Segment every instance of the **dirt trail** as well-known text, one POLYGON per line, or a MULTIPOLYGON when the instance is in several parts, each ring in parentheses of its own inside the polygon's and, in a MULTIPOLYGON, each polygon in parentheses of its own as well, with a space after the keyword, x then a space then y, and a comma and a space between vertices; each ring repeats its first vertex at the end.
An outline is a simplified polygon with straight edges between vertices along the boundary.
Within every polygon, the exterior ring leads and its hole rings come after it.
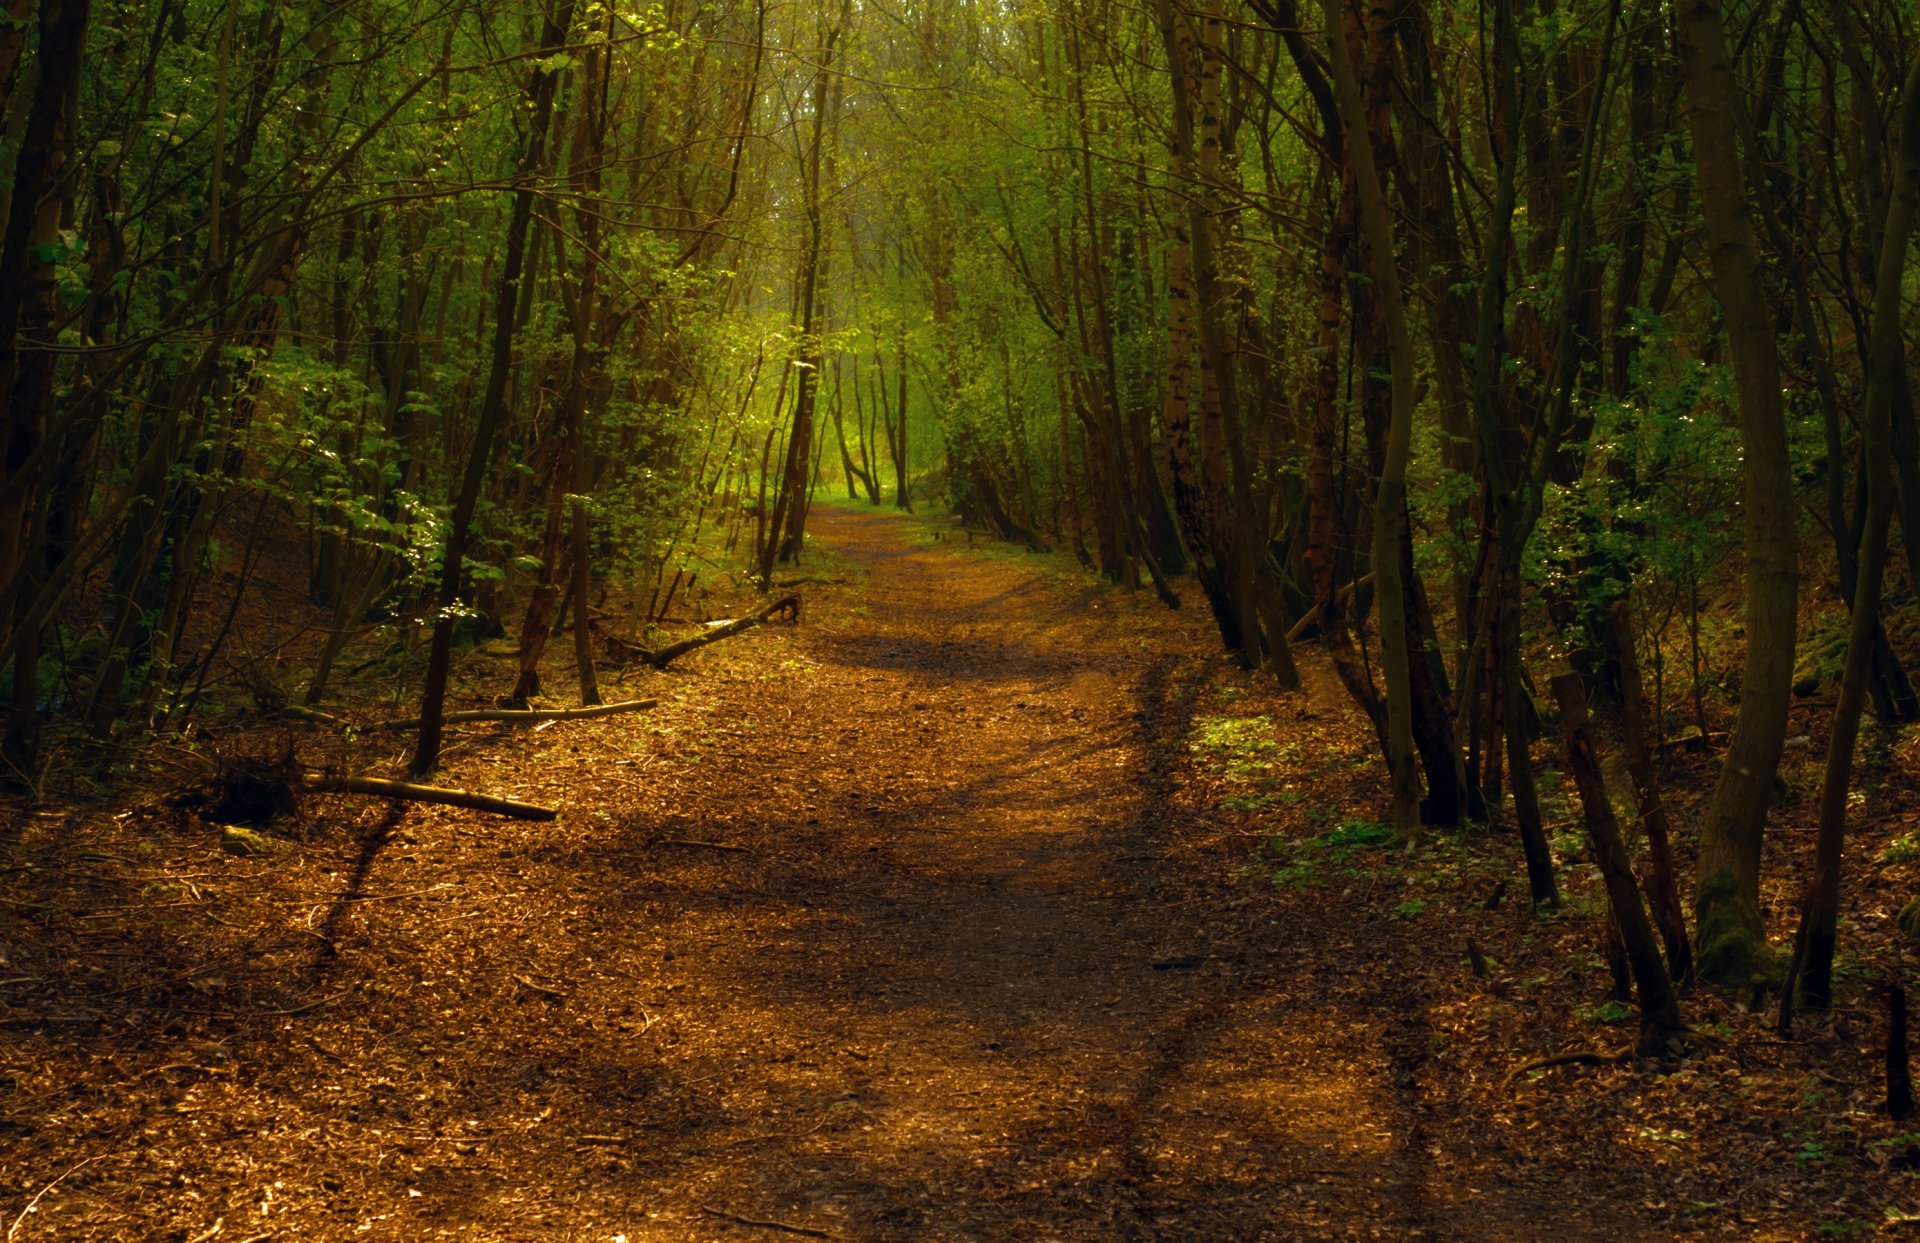
MULTIPOLYGON (((745 1240, 826 1236, 851 1240, 1537 1238, 1530 1192, 1435 1175, 1421 1121, 1422 1008, 1393 983, 1394 932, 1281 925, 1272 903, 1236 894, 1219 851, 1196 854, 1167 786, 1211 645, 1203 621, 1057 579, 1028 558, 968 554, 884 515, 822 509, 813 520, 838 585, 808 586, 807 620, 708 649, 648 687, 671 700, 655 715, 573 724, 454 751, 461 780, 562 802, 557 825, 511 825, 445 809, 347 810, 295 858, 240 861, 200 845, 208 871, 168 924, 92 923, 142 965, 107 1000, 85 947, 50 973, 35 1014, 8 1052, 27 1138, 0 1160, 8 1214, 73 1161, 93 1158, 44 1200, 21 1237, 745 1240)), ((138 912, 141 898, 91 893, 101 910, 138 912)))
MULTIPOLYGON (((672 1199, 864 1238, 1286 1238, 1406 1234, 1421 1222, 1420 1194, 1401 1157, 1409 1132, 1387 1053, 1348 1024, 1303 1019, 1250 956, 1243 919, 1221 923, 1218 893, 1197 899, 1189 885, 1221 881, 1212 859, 1187 876, 1165 791, 1166 745, 1184 745, 1182 666, 1151 613, 1115 619, 1112 595, 1060 587, 1016 559, 960 556, 883 517, 835 510, 820 513, 814 531, 863 577, 857 617, 820 611, 796 641, 807 667, 784 696, 753 689, 728 705, 765 740, 722 759, 735 799, 728 839, 777 856, 702 864, 714 892, 707 910, 689 911, 674 884, 646 908, 681 950, 672 967, 690 991, 704 1072, 732 1078, 723 1103, 731 1123, 650 1165, 672 1199)), ((685 1218, 659 1237, 688 1237, 685 1218)))

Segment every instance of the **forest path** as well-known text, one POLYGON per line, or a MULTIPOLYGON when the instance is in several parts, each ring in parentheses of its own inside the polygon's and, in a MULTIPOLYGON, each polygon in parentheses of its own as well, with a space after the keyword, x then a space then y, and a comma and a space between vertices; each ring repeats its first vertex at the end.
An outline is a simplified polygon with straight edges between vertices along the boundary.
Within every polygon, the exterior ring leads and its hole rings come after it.
MULTIPOLYGON (((47 1186, 20 1239, 745 1240, 1247 1240, 1443 1238, 1631 1237, 1621 1221, 1576 1216, 1591 1184, 1474 1156, 1475 1135, 1422 1107, 1438 1039, 1403 926, 1333 894, 1296 901, 1233 880, 1251 848, 1200 823, 1176 790, 1201 702, 1225 673, 1201 609, 1175 614, 1014 550, 959 547, 965 536, 885 514, 821 507, 804 576, 806 616, 697 652, 663 676, 608 671, 609 690, 660 695, 659 710, 524 732, 470 727, 448 749, 449 779, 559 804, 558 822, 530 825, 450 809, 318 800, 274 858, 235 859, 198 822, 131 822, 114 855, 75 855, 86 835, 46 833, 14 847, 10 986, 0 1044, 11 1077, 0 1157, 0 1210, 17 1215, 47 1186)), ((1339 766, 1371 753, 1334 690, 1324 686, 1278 704, 1339 766)), ((404 740, 366 734, 354 764, 402 762, 404 740)))
POLYGON ((1398 1155, 1408 1136, 1387 1050, 1281 996, 1250 962, 1241 924, 1194 902, 1164 798, 1169 745, 1184 746, 1182 659, 1145 615, 1116 616, 1111 594, 1060 585, 1016 555, 960 555, 886 516, 822 508, 811 526, 859 585, 853 616, 817 607, 795 637, 804 672, 728 705, 759 744, 729 758, 732 842, 752 842, 776 860, 699 861, 712 893, 694 910, 676 893, 648 907, 673 945, 684 1024, 702 1028, 700 1071, 727 1076, 726 1124, 656 1163, 661 1186, 692 1202, 866 1239, 1405 1237, 1420 1221, 1419 1195, 1398 1155))

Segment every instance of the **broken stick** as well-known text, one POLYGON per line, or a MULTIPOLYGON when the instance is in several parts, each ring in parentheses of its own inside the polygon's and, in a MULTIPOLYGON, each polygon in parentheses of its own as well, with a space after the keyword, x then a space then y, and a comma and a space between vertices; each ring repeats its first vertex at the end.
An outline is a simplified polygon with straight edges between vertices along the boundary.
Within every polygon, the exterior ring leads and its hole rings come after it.
POLYGON ((719 1207, 702 1204, 702 1211, 714 1216, 740 1225, 822 1239, 831 1239, 836 1237, 830 1232, 812 1227, 771 1219, 760 1219, 748 1217, 719 1207))
POLYGON ((795 622, 800 618, 801 600, 799 594, 790 594, 766 606, 753 614, 714 626, 703 632, 650 653, 646 659, 655 670, 663 670, 674 660, 694 650, 751 629, 780 613, 787 613, 795 622))
POLYGON ((555 809, 505 798, 466 791, 370 777, 322 777, 306 783, 305 790, 316 793, 342 793, 386 797, 406 801, 434 803, 492 812, 528 820, 551 821, 558 815, 555 809))
MULTIPOLYGON (((650 698, 615 703, 563 709, 486 709, 457 711, 445 714, 442 719, 445 724, 480 722, 495 722, 519 724, 585 719, 650 709, 657 706, 658 700, 650 698)), ((394 731, 418 730, 422 721, 415 719, 384 721, 375 728, 394 731)))

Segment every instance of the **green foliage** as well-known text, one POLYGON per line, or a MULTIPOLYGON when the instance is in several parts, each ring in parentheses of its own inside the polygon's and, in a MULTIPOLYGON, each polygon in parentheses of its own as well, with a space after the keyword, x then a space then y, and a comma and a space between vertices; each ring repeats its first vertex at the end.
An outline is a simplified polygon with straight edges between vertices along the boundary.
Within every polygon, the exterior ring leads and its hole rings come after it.
MULTIPOLYGON (((1429 855, 1412 855, 1402 851, 1398 858, 1389 858, 1388 848, 1394 845, 1395 834, 1391 826, 1372 820, 1343 820, 1320 835, 1298 840, 1273 835, 1266 840, 1265 852, 1276 861, 1268 873, 1275 887, 1305 888, 1335 881, 1383 878, 1411 882, 1423 879, 1420 869, 1433 861, 1429 855)), ((1399 918, 1411 918, 1425 912, 1426 900, 1415 897, 1399 902, 1394 911, 1399 918)))
POLYGON ((1920 835, 1909 829, 1895 837, 1886 844, 1877 855, 1877 861, 1883 865, 1900 865, 1920 860, 1920 835))
POLYGON ((1912 938, 1920 939, 1920 897, 1915 897, 1902 906, 1896 916, 1897 925, 1912 938))
POLYGON ((1355 820, 1342 823, 1318 839, 1325 847, 1352 849, 1386 845, 1394 840, 1394 831, 1391 826, 1381 822, 1366 820, 1355 820))
POLYGON ((1825 1163, 1833 1160, 1836 1154, 1824 1144, 1814 1140, 1806 1140, 1794 1154, 1795 1160, 1803 1165, 1808 1165, 1825 1163))
POLYGON ((1242 778, 1253 777, 1267 772, 1280 745, 1275 738, 1272 720, 1264 716, 1242 718, 1221 716, 1199 718, 1194 723, 1188 744, 1190 750, 1217 765, 1228 776, 1242 778))
POLYGON ((1580 1008, 1580 1015, 1585 1021, 1609 1025, 1623 1024, 1637 1017, 1637 1011, 1633 1006, 1611 999, 1601 1003, 1580 1008))

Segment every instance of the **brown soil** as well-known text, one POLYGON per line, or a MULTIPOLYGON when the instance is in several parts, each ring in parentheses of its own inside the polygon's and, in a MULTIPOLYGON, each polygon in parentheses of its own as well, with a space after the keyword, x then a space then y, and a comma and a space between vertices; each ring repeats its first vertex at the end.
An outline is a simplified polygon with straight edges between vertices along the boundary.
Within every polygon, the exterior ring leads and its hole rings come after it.
MULTIPOLYGON (((1595 924, 1533 922, 1519 900, 1483 910, 1501 877, 1520 891, 1510 842, 1473 838, 1416 882, 1383 867, 1312 889, 1269 884, 1265 837, 1301 829, 1297 811, 1222 811, 1232 779, 1198 766, 1192 726, 1206 712, 1266 713, 1290 739, 1300 802, 1377 805, 1371 745, 1322 669, 1299 696, 1272 696, 1216 659, 1205 619, 1093 587, 1044 560, 970 552, 885 515, 820 509, 813 530, 833 555, 810 569, 805 617, 711 647, 627 689, 663 698, 657 712, 518 731, 468 728, 448 758, 448 782, 560 805, 559 822, 534 826, 453 810, 312 798, 284 851, 264 860, 227 855, 198 820, 75 806, 17 816, 0 898, 0 1226, 10 1239, 848 1239, 1797 1238, 1822 1223, 1879 1217, 1908 1186, 1862 1120, 1851 1151, 1833 1129, 1863 1115, 1865 1058, 1831 1036, 1812 1071, 1798 1048, 1732 1052, 1715 1037, 1676 1075, 1619 1067, 1559 1069, 1503 1089, 1511 1065, 1546 1052, 1622 1041, 1570 1016, 1601 989, 1581 958, 1595 924), (1806 1124, 1835 1159, 1807 1158, 1779 1122, 1818 1073, 1843 1086, 1806 1124), (1473 935, 1495 960, 1491 981, 1468 977, 1460 948, 1473 935)), ((355 768, 403 755, 401 741, 366 735, 355 768)), ((1689 1006, 1692 1021, 1759 1027, 1715 1001, 1689 1006)))

